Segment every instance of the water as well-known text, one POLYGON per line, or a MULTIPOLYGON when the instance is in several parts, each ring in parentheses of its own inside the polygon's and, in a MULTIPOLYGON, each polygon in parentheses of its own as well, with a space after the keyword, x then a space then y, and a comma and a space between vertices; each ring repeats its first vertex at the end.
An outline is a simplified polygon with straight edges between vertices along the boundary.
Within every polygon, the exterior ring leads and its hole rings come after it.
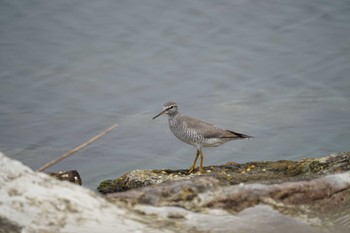
POLYGON ((168 0, 138 1, 89 0, 35 1, 13 0, 0 2, 0 150, 34 169, 79 145, 115 123, 119 124, 118 128, 83 150, 47 170, 50 171, 77 169, 81 174, 84 186, 93 189, 104 179, 115 178, 132 169, 177 168, 189 168, 195 156, 195 148, 178 141, 169 131, 166 117, 150 119, 161 110, 163 103, 171 100, 177 102, 182 113, 212 122, 219 126, 254 136, 252 140, 231 142, 217 148, 204 150, 205 165, 225 163, 229 161, 244 162, 256 160, 275 160, 322 156, 330 153, 350 150, 350 1, 302 0, 268 0, 172 1, 168 0))

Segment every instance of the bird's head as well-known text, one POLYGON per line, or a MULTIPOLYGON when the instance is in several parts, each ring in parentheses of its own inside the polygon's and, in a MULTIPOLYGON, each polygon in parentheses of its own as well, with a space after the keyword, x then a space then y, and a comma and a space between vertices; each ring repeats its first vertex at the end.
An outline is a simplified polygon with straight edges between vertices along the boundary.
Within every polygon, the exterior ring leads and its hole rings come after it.
POLYGON ((165 104, 164 103, 163 109, 160 113, 153 117, 152 119, 154 119, 164 114, 167 114, 171 116, 172 115, 174 115, 178 113, 178 107, 176 103, 174 102, 169 102, 165 104))

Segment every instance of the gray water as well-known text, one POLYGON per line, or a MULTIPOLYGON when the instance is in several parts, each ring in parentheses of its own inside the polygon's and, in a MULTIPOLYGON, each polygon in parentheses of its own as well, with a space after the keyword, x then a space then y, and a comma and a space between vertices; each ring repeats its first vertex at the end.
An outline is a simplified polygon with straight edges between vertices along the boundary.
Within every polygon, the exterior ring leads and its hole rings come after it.
POLYGON ((194 159, 195 149, 177 140, 169 131, 166 116, 150 119, 161 110, 164 103, 171 100, 178 103, 181 113, 212 122, 219 126, 254 136, 252 140, 231 142, 219 147, 204 150, 205 165, 222 164, 229 161, 244 162, 256 160, 281 160, 323 156, 331 152, 350 151, 350 2, 346 0, 202 0, 169 0, 137 1, 91 0, 29 1, 12 0, 0 2, 0 150, 34 169, 84 142, 115 123, 119 124, 118 128, 83 150, 52 167, 48 171, 77 169, 81 174, 84 186, 94 189, 101 180, 118 177, 131 169, 188 168, 194 159))

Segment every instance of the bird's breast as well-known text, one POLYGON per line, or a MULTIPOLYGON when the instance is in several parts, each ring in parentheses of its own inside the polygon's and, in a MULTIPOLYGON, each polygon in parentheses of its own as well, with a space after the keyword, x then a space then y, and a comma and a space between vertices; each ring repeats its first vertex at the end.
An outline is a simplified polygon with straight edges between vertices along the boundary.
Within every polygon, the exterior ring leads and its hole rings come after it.
POLYGON ((179 121, 175 119, 169 119, 169 127, 172 133, 180 140, 184 142, 193 145, 197 145, 199 142, 200 144, 203 139, 199 134, 198 136, 197 132, 193 129, 186 126, 188 125, 184 122, 179 121))

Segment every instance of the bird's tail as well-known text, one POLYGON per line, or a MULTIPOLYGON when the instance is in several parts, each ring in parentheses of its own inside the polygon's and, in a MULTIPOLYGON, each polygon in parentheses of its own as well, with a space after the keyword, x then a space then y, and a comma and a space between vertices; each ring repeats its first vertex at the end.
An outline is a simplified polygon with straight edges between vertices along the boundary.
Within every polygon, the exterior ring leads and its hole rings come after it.
POLYGON ((251 136, 235 132, 230 130, 225 130, 227 131, 234 135, 233 137, 238 138, 245 139, 254 138, 251 136))

